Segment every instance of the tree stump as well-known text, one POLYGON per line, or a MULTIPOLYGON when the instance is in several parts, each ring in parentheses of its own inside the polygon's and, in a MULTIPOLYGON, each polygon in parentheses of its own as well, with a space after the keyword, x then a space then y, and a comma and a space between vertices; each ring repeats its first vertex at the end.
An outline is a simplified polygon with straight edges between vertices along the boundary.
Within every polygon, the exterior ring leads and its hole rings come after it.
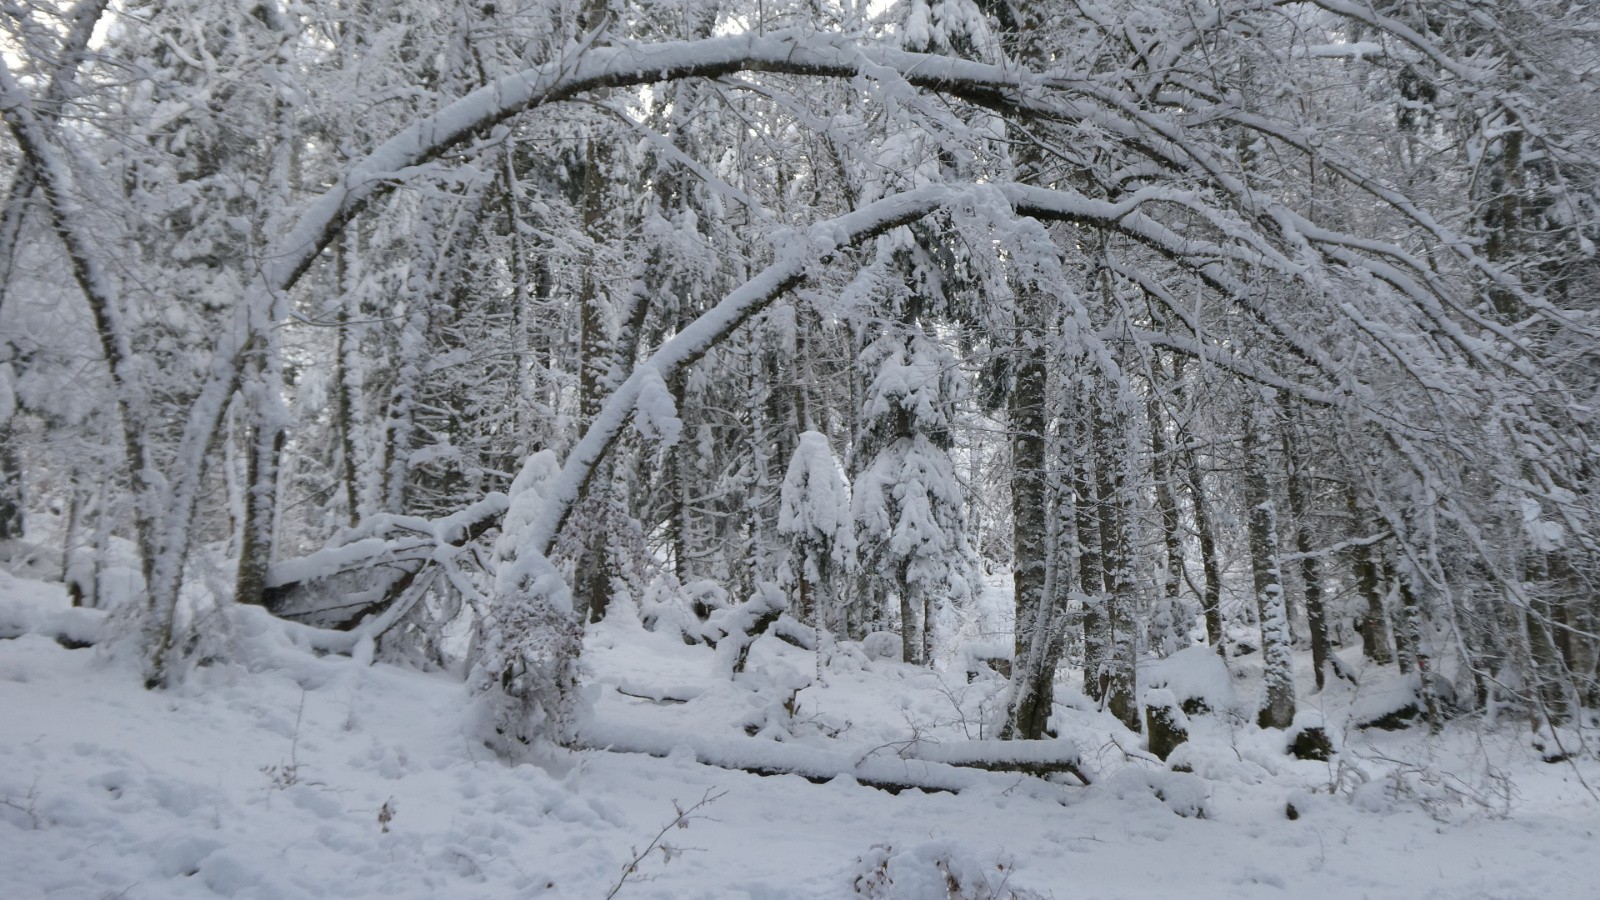
POLYGON ((1147 692, 1145 699, 1145 713, 1148 750, 1165 762, 1177 747, 1188 740, 1188 719, 1169 690, 1158 689, 1147 692))
POLYGON ((1292 726, 1287 744, 1287 752, 1300 760, 1327 762, 1336 752, 1332 738, 1326 727, 1320 714, 1309 711, 1304 711, 1297 715, 1292 726))

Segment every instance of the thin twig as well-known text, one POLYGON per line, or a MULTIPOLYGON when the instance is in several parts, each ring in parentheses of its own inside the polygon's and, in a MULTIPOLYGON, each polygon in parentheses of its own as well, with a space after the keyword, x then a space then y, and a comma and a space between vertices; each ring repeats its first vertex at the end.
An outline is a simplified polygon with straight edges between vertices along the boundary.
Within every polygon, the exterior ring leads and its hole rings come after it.
POLYGON ((715 788, 707 790, 700 800, 686 809, 679 806, 676 800, 672 801, 676 815, 663 826, 642 851, 637 851, 623 867, 620 878, 605 896, 605 900, 612 900, 629 880, 637 875, 639 866, 649 854, 659 846, 663 850, 668 862, 675 849, 663 843, 663 839, 672 829, 686 829, 692 820, 707 818, 696 814, 696 812, 725 796, 727 791, 712 793, 715 788))

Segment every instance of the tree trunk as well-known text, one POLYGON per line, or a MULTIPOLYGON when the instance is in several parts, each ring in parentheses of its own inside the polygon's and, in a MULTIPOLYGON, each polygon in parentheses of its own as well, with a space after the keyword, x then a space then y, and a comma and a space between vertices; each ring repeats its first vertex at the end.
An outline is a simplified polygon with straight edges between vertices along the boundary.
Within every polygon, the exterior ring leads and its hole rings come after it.
POLYGON ((18 453, 14 442, 13 427, 9 422, 0 422, 0 541, 20 539, 23 534, 25 502, 23 474, 18 453))
POLYGON ((236 602, 254 605, 264 605, 267 572, 272 556, 274 524, 276 511, 277 469, 284 438, 283 430, 258 420, 247 433, 247 460, 244 499, 244 514, 240 523, 239 563, 236 576, 234 598, 236 602))
POLYGON ((1053 705, 1054 664, 1048 651, 1055 623, 1047 593, 1049 514, 1046 465, 1047 439, 1047 350, 1044 331, 1046 297, 1030 289, 1019 296, 1018 315, 1028 329, 1015 353, 1014 381, 1008 402, 1012 474, 1010 479, 1013 534, 1013 566, 1015 625, 1013 696, 1004 736, 1013 739, 1040 739, 1044 734, 1053 705))
MULTIPOLYGON (((612 344, 608 328, 608 303, 597 268, 600 262, 592 257, 584 271, 580 292, 578 405, 580 425, 585 427, 595 419, 605 395, 612 357, 612 344)), ((605 523, 611 498, 611 466, 608 460, 595 470, 592 489, 585 501, 586 513, 578 524, 585 529, 583 545, 574 576, 574 590, 580 613, 586 622, 603 619, 612 594, 609 537, 605 523)), ((598 135, 590 135, 586 141, 582 191, 582 222, 585 235, 598 249, 611 237, 607 223, 610 153, 598 135)))
MULTIPOLYGON (((1349 550, 1358 593, 1365 599, 1361 630, 1364 657, 1378 665, 1390 665, 1394 659, 1375 546, 1367 543, 1358 543, 1349 550)), ((1346 502, 1351 521, 1351 529, 1356 535, 1365 537, 1373 526, 1371 519, 1365 515, 1353 483, 1346 483, 1346 502)))
POLYGON ((1166 426, 1160 402, 1152 396, 1147 405, 1151 452, 1151 469, 1157 512, 1160 518, 1165 558, 1161 596, 1166 607, 1164 628, 1162 654, 1187 646, 1189 623, 1179 620, 1181 609, 1180 601, 1185 565, 1180 515, 1171 484, 1173 467, 1166 438, 1166 426))
POLYGON ((1432 654, 1423 631, 1423 617, 1420 603, 1412 583, 1412 578, 1408 573, 1400 572, 1396 580, 1402 608, 1402 627, 1405 634, 1404 643, 1409 650, 1413 667, 1417 674, 1426 717, 1433 733, 1438 733, 1443 726, 1440 703, 1432 669, 1432 654))
POLYGON ((1086 416, 1074 447, 1074 519, 1079 579, 1084 594, 1083 629, 1084 656, 1083 669, 1084 693, 1097 703, 1104 701, 1109 674, 1107 667, 1110 644, 1107 619, 1101 535, 1102 506, 1096 490, 1095 459, 1092 443, 1092 424, 1086 416))
POLYGON ((70 603, 73 607, 96 606, 95 600, 74 564, 74 558, 83 542, 84 492, 77 483, 80 472, 73 467, 69 472, 69 485, 66 507, 66 520, 63 534, 60 576, 66 587, 70 603))
POLYGON ((358 473, 359 450, 358 430, 361 426, 357 410, 362 376, 359 343, 353 331, 353 321, 359 317, 359 303, 353 261, 359 254, 357 231, 352 225, 335 246, 336 278, 341 296, 335 339, 335 383, 336 397, 334 426, 338 443, 339 471, 347 523, 352 529, 360 523, 362 509, 360 481, 358 473))
MULTIPOLYGON (((1017 681, 1017 691, 1024 692, 1016 705, 1017 731, 1048 735, 1048 719, 1052 711, 1055 678, 1065 648, 1068 613, 1074 598, 1083 596, 1075 565, 1079 553, 1073 546, 1076 524, 1076 505, 1073 500, 1072 470, 1058 462, 1049 474, 1049 495, 1052 511, 1049 538, 1050 565, 1046 579, 1047 603, 1028 627, 1032 634, 1025 657, 1014 657, 1011 674, 1026 672, 1028 681, 1017 681), (1067 484, 1060 483, 1064 468, 1067 484)), ((1071 413, 1060 419, 1049 453, 1050 458, 1057 461, 1071 458, 1068 454, 1082 428, 1071 413)))
MULTIPOLYGON (((81 0, 63 11, 70 27, 62 37, 43 95, 45 103, 25 118, 35 118, 35 140, 59 126, 59 114, 74 89, 79 69, 88 56, 91 42, 110 0, 81 0)), ((15 169, 0 216, 0 311, 10 293, 19 244, 35 192, 43 193, 46 203, 55 204, 60 198, 60 186, 43 183, 36 166, 42 161, 36 153, 27 153, 26 148, 15 169)), ((16 412, 12 409, 0 421, 0 541, 22 539, 26 506, 25 485, 10 416, 16 412)), ((117 355, 106 342, 105 324, 98 320, 106 313, 93 309, 115 388, 119 388, 117 402, 119 417, 127 412, 122 397, 117 355)), ((0 339, 0 367, 11 367, 15 347, 0 339)), ((74 275, 82 282, 82 263, 74 258, 74 275)), ((106 297, 88 294, 91 308, 106 297)), ((28 127, 21 121, 12 121, 13 130, 28 127)), ((58 221, 54 224, 58 232, 71 226, 58 221)), ((16 373, 7 371, 3 377, 13 382, 16 373)), ((1 389, 11 391, 15 384, 7 384, 1 389)))
POLYGON ((242 517, 240 523, 239 559, 234 592, 235 602, 257 605, 264 605, 267 572, 272 556, 277 504, 279 461, 285 438, 277 397, 281 394, 281 371, 274 357, 277 351, 276 341, 268 337, 247 368, 242 417, 249 424, 245 430, 246 464, 242 517))
POLYGON ((1413 672, 1417 653, 1413 643, 1414 635, 1406 620, 1407 613, 1400 599, 1400 578, 1392 554, 1403 550, 1397 547, 1382 554, 1382 572, 1384 589, 1388 597, 1385 607, 1391 614, 1387 626, 1394 641, 1396 666, 1403 675, 1413 672))
POLYGON ((1098 460, 1097 464, 1103 570, 1109 638, 1105 667, 1105 706, 1132 731, 1142 731, 1142 716, 1137 697, 1137 658, 1138 652, 1136 579, 1133 568, 1137 538, 1134 532, 1133 505, 1127 473, 1129 449, 1124 418, 1114 405, 1121 397, 1097 404, 1093 445, 1098 460))
POLYGON ((1295 434, 1296 420, 1288 399, 1283 397, 1285 417, 1282 433, 1282 443, 1285 460, 1287 497, 1295 528, 1294 539, 1303 586, 1305 606, 1309 629, 1315 681, 1317 692, 1323 690, 1327 673, 1336 663, 1332 658, 1332 650, 1322 593, 1321 576, 1317 558, 1313 554, 1313 538, 1306 498, 1308 480, 1305 475, 1304 462, 1300 457, 1295 434))
POLYGON ((1221 567, 1212 519, 1210 503, 1193 438, 1184 428, 1178 434, 1182 445, 1181 456, 1185 471, 1185 478, 1190 496, 1200 552, 1203 580, 1201 603, 1208 643, 1225 659, 1227 655, 1224 626, 1221 610, 1221 567))
MULTIPOLYGON (((1567 672, 1562 660, 1555 634, 1550 601, 1541 597, 1531 597, 1522 615, 1529 664, 1528 675, 1532 689, 1531 700, 1538 705, 1538 717, 1559 725, 1569 720, 1573 712, 1570 707, 1567 672)), ((1544 553, 1529 551, 1525 567, 1526 583, 1534 585, 1542 584, 1548 575, 1544 553)))
POLYGON ((1253 578, 1261 633, 1265 700, 1257 719, 1262 728, 1288 728, 1292 723, 1295 712, 1292 646, 1278 559, 1278 540, 1275 511, 1266 474, 1267 439, 1272 429, 1261 398, 1247 399, 1248 409, 1242 448, 1246 466, 1245 497, 1248 510, 1248 529, 1253 578))

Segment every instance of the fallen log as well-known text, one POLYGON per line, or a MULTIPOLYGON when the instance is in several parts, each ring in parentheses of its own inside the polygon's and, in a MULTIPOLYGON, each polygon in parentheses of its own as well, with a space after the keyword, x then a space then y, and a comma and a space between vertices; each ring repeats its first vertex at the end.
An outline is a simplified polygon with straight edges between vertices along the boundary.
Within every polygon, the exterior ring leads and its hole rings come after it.
POLYGON ((83 649, 94 645, 107 636, 108 614, 102 610, 77 607, 55 607, 43 602, 29 602, 34 598, 20 599, 15 602, 0 604, 0 640, 16 639, 26 634, 34 634, 47 637, 66 649, 83 649))
POLYGON ((907 745, 901 756, 960 767, 970 767, 996 772, 1016 772, 1041 777, 1056 774, 1071 774, 1086 786, 1092 781, 1082 768, 1081 759, 1076 743, 1066 739, 1047 740, 961 740, 945 742, 920 741, 907 745))
MULTIPOLYGON (((1031 775, 1030 780, 1059 772, 1069 772, 1085 784, 1090 783, 1079 765, 1077 750, 1066 741, 961 741, 939 744, 923 741, 881 746, 864 752, 796 745, 733 734, 712 736, 662 731, 629 724, 591 721, 578 730, 577 748, 667 757, 686 750, 701 764, 764 776, 792 775, 820 785, 845 776, 862 785, 895 794, 908 790, 955 793, 984 786, 1005 791, 1017 787, 1016 775, 1031 775), (1020 745, 1007 752, 1006 744, 1020 745)), ((1039 779, 1033 783, 1042 788, 1052 783, 1039 779)))
POLYGON ((374 516, 345 535, 342 542, 299 558, 276 562, 269 567, 262 603, 272 615, 320 628, 349 631, 371 615, 379 614, 404 595, 422 573, 437 560, 440 548, 461 548, 499 527, 507 507, 506 495, 496 492, 459 512, 436 519, 389 515, 374 516))

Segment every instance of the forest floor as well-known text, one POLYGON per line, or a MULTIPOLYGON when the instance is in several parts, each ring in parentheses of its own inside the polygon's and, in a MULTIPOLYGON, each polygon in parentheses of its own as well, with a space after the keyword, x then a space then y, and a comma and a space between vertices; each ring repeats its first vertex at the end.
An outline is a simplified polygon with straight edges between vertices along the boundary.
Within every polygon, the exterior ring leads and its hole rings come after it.
MULTIPOLYGON (((95 624, 68 611, 61 586, 1 575, 0 648, 0 897, 49 898, 608 898, 837 898, 857 895, 935 900, 959 883, 969 897, 1124 898, 1388 897, 1507 898, 1600 897, 1600 764, 1592 758, 1546 764, 1523 724, 1458 721, 1443 733, 1359 731, 1348 724, 1393 673, 1363 671, 1364 690, 1342 685, 1317 696, 1303 680, 1302 706, 1320 710, 1340 749, 1330 762, 1301 762, 1283 752, 1285 738, 1226 710, 1193 718, 1191 743, 1177 754, 1195 774, 1175 774, 1141 750, 1141 740, 1064 685, 1056 726, 1079 745, 1092 784, 977 772, 962 792, 878 791, 846 775, 821 784, 791 775, 763 776, 698 763, 710 755, 736 763, 779 738, 790 751, 916 769, 906 750, 990 736, 1003 681, 870 659, 847 644, 820 667, 815 654, 766 638, 755 643, 747 675, 730 678, 715 651, 644 629, 627 613, 590 635, 587 667, 594 741, 621 734, 664 757, 609 751, 545 752, 538 762, 508 766, 468 737, 472 713, 459 677, 308 654, 235 623, 233 661, 200 668, 177 690, 145 692, 132 662, 105 648, 67 649, 51 635, 95 624)), ((1236 689, 1239 707, 1252 705, 1253 669, 1247 657, 1214 693, 1236 689)))

